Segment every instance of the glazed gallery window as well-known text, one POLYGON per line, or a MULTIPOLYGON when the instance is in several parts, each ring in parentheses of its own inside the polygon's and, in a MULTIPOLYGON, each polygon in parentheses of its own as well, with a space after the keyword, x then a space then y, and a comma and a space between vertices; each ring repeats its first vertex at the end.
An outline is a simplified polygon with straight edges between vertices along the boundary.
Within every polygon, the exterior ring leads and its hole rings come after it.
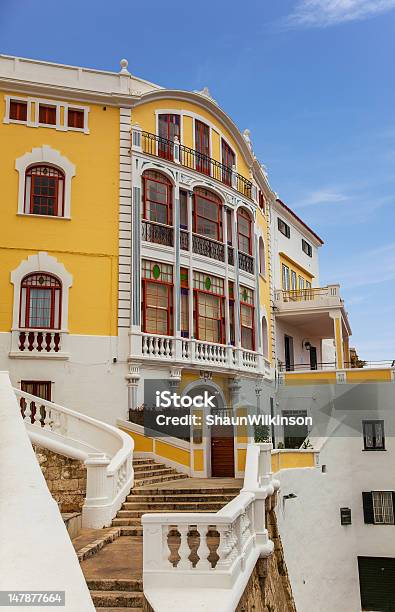
POLYGON ((375 421, 363 421, 364 450, 385 450, 384 425, 384 421, 380 420, 375 421))
POLYGON ((194 191, 193 229, 193 231, 196 233, 208 238, 220 241, 222 240, 222 222, 221 218, 222 212, 222 202, 220 198, 213 193, 203 188, 198 187, 194 191))
POLYGON ((166 159, 173 160, 173 143, 176 136, 180 142, 180 115, 174 114, 160 114, 158 117, 158 133, 159 137, 158 148, 158 156, 166 159))
POLYGON ((194 281, 194 329, 196 338, 204 341, 223 344, 225 340, 225 334, 224 330, 225 326, 224 291, 224 280, 211 275, 207 275, 199 272, 195 272, 193 277, 194 281))
POLYGON ((254 319, 254 291, 246 287, 240 286, 240 314, 241 336, 241 346, 246 349, 251 350, 255 350, 254 319))
POLYGON ((222 170, 222 181, 227 185, 231 186, 232 182, 232 170, 236 163, 235 154, 234 152, 224 139, 221 140, 222 158, 222 163, 223 167, 222 170))
POLYGON ((25 193, 24 210, 26 214, 32 214, 53 216, 60 217, 64 216, 64 188, 65 180, 64 173, 60 170, 54 167, 47 165, 36 165, 31 167, 26 171, 25 182, 25 193))
POLYGON ((149 170, 144 173, 142 178, 143 182, 143 215, 144 219, 157 223, 168 225, 172 225, 172 186, 170 180, 162 174, 153 170, 149 170))
POLYGON ((252 224, 250 216, 247 211, 243 209, 239 209, 237 213, 238 239, 238 245, 239 251, 251 255, 252 251, 252 241, 251 230, 252 224))
POLYGON ((196 120, 195 123, 195 139, 196 161, 196 170, 205 174, 210 175, 210 130, 209 126, 205 124, 200 121, 196 120))
POLYGON ((160 263, 142 260, 142 310, 143 332, 161 335, 172 335, 172 319, 173 307, 172 303, 173 287, 173 270, 171 265, 160 263))
POLYGON ((34 273, 25 277, 21 284, 20 307, 20 327, 24 328, 45 329, 60 329, 61 321, 61 282, 55 277, 49 274, 43 273, 34 273))

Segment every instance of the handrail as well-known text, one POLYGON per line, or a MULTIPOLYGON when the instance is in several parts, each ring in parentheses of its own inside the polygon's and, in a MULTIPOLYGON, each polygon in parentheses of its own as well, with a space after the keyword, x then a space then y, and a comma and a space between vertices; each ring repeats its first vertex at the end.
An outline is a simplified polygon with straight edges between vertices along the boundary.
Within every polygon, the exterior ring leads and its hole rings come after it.
POLYGON ((185 610, 185 602, 181 596, 181 589, 187 585, 198 593, 195 601, 189 601, 188 606, 191 612, 203 609, 211 609, 213 588, 222 589, 220 599, 216 604, 216 612, 234 612, 259 557, 268 557, 273 551, 274 545, 269 539, 265 521, 265 511, 266 499, 271 497, 279 488, 279 482, 272 477, 271 464, 272 444, 248 444, 244 483, 239 495, 215 513, 178 513, 144 514, 142 520, 144 533, 143 542, 144 547, 143 564, 144 594, 154 609, 160 609, 160 604, 171 594, 173 612, 185 610), (214 561, 211 556, 212 550, 208 544, 208 537, 216 539, 218 560, 214 561), (174 559, 171 545, 174 533, 178 533, 179 548, 174 559), (193 533, 198 536, 198 549, 194 551, 190 537, 193 533), (193 554, 197 555, 193 562, 193 554))
POLYGON ((94 606, 75 552, 58 508, 47 487, 18 409, 18 403, 7 372, 1 371, 0 376, 0 415, 2 439, 0 449, 1 482, 0 537, 2 558, 8 560, 1 565, 0 590, 12 590, 21 588, 21 577, 23 577, 23 589, 28 592, 44 588, 66 592, 66 600, 62 611, 69 612, 80 610, 87 612, 94 612, 94 606))
POLYGON ((19 400, 22 414, 28 434, 32 441, 55 452, 83 460, 87 469, 87 491, 82 513, 83 526, 93 528, 108 526, 125 499, 133 484, 132 456, 134 443, 131 437, 115 427, 83 414, 30 394, 19 389, 14 389, 14 393, 19 400))

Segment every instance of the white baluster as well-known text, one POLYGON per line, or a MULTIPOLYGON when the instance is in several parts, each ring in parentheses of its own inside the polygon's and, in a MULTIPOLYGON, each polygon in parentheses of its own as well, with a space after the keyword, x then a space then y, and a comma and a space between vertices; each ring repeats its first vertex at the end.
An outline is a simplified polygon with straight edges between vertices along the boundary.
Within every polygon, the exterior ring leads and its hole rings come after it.
POLYGON ((211 552, 208 545, 208 534, 210 529, 209 525, 198 525, 197 528, 200 536, 200 540, 199 547, 197 553, 199 557, 198 568, 205 570, 212 569, 211 563, 209 562, 208 558, 211 552))
POLYGON ((176 528, 180 534, 181 538, 180 547, 178 551, 179 557, 180 555, 180 560, 177 566, 177 569, 189 569, 193 566, 188 556, 192 553, 188 544, 188 539, 189 525, 180 525, 176 528))
POLYGON ((147 338, 145 335, 143 338, 142 347, 142 351, 143 355, 146 355, 147 353, 148 348, 147 345, 147 338))
POLYGON ((51 411, 49 407, 48 406, 44 406, 45 415, 44 420, 44 429, 51 429, 51 424, 52 420, 51 411))
POLYGON ((25 407, 24 420, 28 422, 30 422, 31 414, 31 404, 30 400, 26 399, 25 400, 25 407))
POLYGON ((217 530, 219 533, 220 539, 218 548, 216 552, 219 558, 216 567, 218 570, 222 569, 224 570, 229 568, 231 564, 232 560, 231 554, 233 546, 232 541, 231 525, 217 525, 217 530))

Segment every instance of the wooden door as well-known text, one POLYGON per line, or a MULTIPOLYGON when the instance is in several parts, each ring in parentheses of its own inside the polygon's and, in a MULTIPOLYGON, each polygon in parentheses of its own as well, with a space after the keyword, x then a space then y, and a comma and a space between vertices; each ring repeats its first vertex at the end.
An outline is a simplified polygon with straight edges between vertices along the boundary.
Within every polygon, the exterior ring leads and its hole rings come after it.
MULTIPOLYGON (((228 426, 220 425, 213 425, 211 429, 211 473, 212 477, 234 477, 234 433, 232 424, 228 426)), ((228 411, 219 411, 224 415, 228 411)), ((228 414, 231 415, 231 410, 228 414)))

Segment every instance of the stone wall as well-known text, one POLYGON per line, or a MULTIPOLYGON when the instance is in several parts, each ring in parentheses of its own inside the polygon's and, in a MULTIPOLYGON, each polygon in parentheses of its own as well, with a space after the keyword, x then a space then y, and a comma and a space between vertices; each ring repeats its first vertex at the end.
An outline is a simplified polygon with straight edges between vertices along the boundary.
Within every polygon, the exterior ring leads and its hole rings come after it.
POLYGON ((259 559, 256 565, 236 610, 236 612, 296 612, 296 610, 288 575, 284 559, 281 541, 278 531, 276 518, 274 510, 275 502, 275 495, 271 500, 267 499, 266 510, 266 523, 270 538, 274 544, 274 551, 272 555, 266 559, 259 559))
POLYGON ((65 513, 74 512, 81 512, 86 493, 86 469, 82 461, 71 459, 33 444, 33 446, 36 456, 44 476, 49 490, 59 506, 61 512, 65 513))

